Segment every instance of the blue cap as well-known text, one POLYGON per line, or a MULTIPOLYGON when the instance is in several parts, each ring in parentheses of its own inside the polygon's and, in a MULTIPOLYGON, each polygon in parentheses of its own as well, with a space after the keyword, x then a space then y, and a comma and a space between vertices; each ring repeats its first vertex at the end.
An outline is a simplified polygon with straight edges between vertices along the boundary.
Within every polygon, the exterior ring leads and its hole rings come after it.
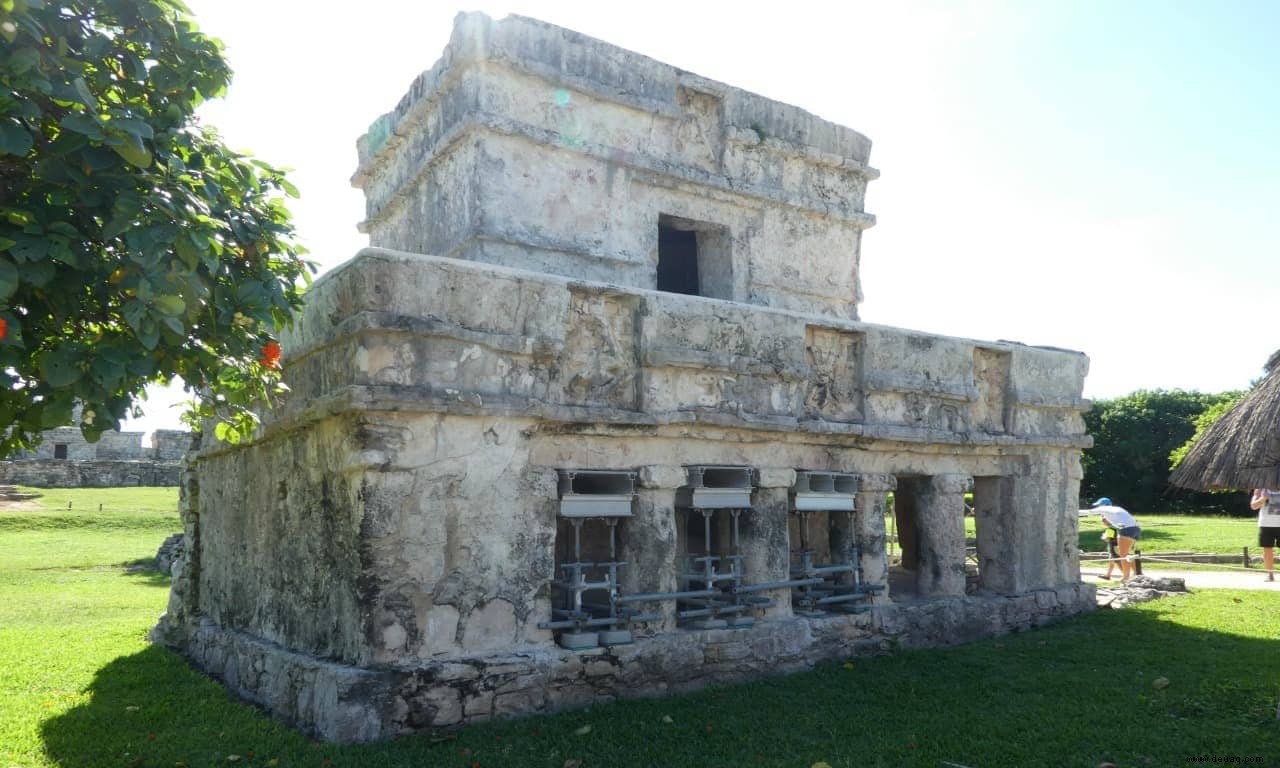
POLYGON ((1096 501, 1092 504, 1092 508, 1103 506, 1112 506, 1113 504, 1112 500, 1108 497, 1101 497, 1096 501))

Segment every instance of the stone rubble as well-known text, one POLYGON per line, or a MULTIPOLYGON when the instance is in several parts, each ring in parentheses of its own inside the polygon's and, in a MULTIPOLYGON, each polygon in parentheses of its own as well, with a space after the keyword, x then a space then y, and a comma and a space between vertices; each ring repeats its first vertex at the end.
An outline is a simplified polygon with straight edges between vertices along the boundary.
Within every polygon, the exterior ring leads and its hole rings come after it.
POLYGON ((1096 603, 1099 608, 1121 609, 1132 605, 1157 599, 1167 596, 1189 592, 1184 579, 1175 577, 1154 577, 1145 575, 1132 577, 1127 583, 1115 582, 1114 586, 1106 583, 1096 586, 1096 603))
POLYGON ((185 534, 172 534, 164 540, 159 548, 155 557, 155 566, 158 571, 167 574, 171 573, 173 565, 184 556, 186 539, 185 534))

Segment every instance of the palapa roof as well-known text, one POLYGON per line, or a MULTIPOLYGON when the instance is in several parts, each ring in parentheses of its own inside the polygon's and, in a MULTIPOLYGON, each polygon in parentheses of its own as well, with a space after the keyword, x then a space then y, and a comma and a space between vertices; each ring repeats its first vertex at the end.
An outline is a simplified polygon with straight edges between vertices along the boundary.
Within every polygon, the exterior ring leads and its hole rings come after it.
POLYGON ((1188 452, 1170 478, 1171 484, 1198 490, 1280 488, 1280 349, 1267 360, 1265 377, 1238 403, 1211 426, 1188 452))

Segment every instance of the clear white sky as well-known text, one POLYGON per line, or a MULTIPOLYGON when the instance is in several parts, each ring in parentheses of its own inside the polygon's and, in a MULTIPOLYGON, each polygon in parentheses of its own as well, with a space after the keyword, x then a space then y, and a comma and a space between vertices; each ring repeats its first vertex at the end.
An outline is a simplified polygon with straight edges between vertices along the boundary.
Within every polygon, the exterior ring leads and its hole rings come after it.
MULTIPOLYGON (((363 196, 349 186, 357 138, 378 115, 392 108, 415 76, 439 58, 458 10, 482 10, 497 18, 513 12, 560 24, 697 73, 788 102, 869 135, 881 179, 871 184, 866 207, 880 222, 863 236, 861 320, 940 333, 1078 349, 1092 358, 1085 396, 1106 398, 1141 388, 1228 389, 1245 388, 1280 341, 1280 51, 1280 2, 866 2, 706 3, 517 2, 470 5, 386 0, 336 4, 285 0, 187 0, 203 30, 223 40, 236 76, 228 96, 201 111, 232 146, 291 169, 303 197, 292 205, 301 237, 324 270, 350 258, 367 240, 354 228, 363 215, 363 196)), ((172 425, 176 415, 158 395, 134 430, 172 425)))

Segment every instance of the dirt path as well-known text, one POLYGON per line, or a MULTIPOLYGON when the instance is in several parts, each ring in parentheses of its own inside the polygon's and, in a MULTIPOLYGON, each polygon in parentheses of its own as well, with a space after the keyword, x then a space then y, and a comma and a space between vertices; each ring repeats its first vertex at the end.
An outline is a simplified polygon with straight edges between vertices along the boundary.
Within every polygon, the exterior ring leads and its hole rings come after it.
MULTIPOLYGON (((1280 575, 1277 582, 1267 582, 1264 570, 1251 568, 1251 572, 1223 570, 1177 570, 1161 568, 1147 568, 1146 575, 1154 577, 1171 577, 1182 578, 1189 589, 1204 588, 1221 588, 1280 591, 1280 575)), ((1098 586, 1119 585, 1118 574, 1109 581, 1100 578, 1105 572, 1105 568, 1081 568, 1082 580, 1098 586)))

